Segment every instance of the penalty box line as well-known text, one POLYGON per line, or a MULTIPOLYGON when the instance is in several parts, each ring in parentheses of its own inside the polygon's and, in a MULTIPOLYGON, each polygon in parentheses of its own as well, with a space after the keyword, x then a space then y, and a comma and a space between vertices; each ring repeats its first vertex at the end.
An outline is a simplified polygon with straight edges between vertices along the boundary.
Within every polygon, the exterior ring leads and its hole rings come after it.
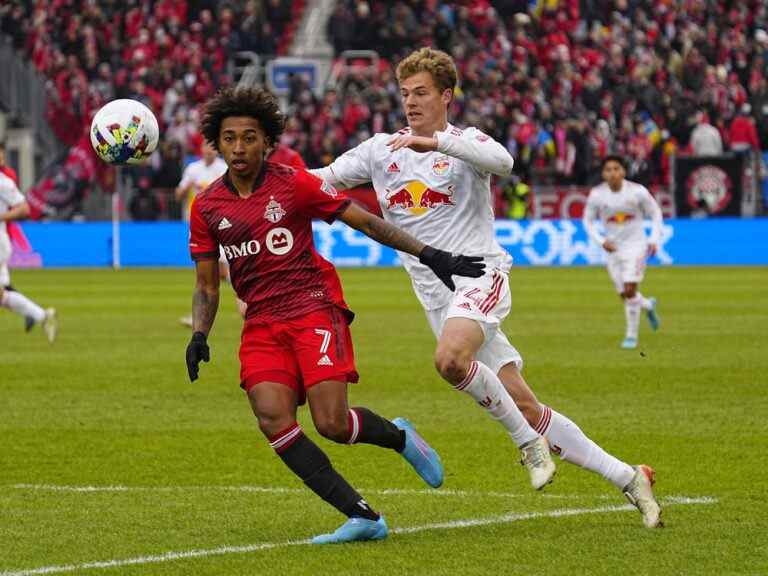
MULTIPOLYGON (((79 564, 57 565, 30 569, 13 570, 0 572, 0 576, 33 576, 129 566, 160 563, 189 559, 219 556, 231 554, 242 554, 284 547, 310 545, 311 539, 277 542, 237 546, 226 546, 215 548, 175 552, 171 551, 159 554, 123 559, 87 562, 79 564)), ((450 521, 391 529, 392 534, 409 534, 428 531, 505 524, 527 520, 545 518, 558 518, 590 514, 635 511, 634 505, 621 505, 553 510, 545 512, 513 513, 492 517, 450 521)), ((693 497, 677 496, 663 499, 663 505, 705 505, 718 503, 718 499, 710 497, 693 497)))

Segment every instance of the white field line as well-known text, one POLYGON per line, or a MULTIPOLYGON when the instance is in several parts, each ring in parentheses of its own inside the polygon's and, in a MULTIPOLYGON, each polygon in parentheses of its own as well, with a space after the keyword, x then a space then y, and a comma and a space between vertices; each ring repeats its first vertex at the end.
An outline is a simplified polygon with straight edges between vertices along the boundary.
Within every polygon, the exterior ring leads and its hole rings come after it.
MULTIPOLYGON (((275 487, 250 485, 216 486, 132 486, 118 485, 88 486, 37 484, 14 484, 16 485, 0 486, 0 491, 4 489, 82 493, 161 492, 187 492, 192 491, 213 492, 217 491, 232 492, 246 492, 275 494, 308 493, 306 488, 275 487)), ((616 499, 616 494, 590 495, 536 493, 532 492, 524 494, 519 493, 492 491, 474 491, 443 489, 389 489, 357 488, 357 490, 366 494, 385 495, 408 495, 448 497, 463 497, 467 498, 488 497, 511 498, 529 497, 571 500, 586 499, 616 499)))
MULTIPOLYGON (((193 558, 249 553, 264 550, 311 544, 311 539, 306 539, 267 543, 238 546, 225 546, 216 548, 164 553, 131 558, 89 562, 78 564, 58 565, 29 569, 12 570, 0 572, 0 576, 32 576, 128 566, 160 563, 193 558)), ((606 506, 591 508, 561 509, 544 512, 514 513, 484 518, 460 520, 391 529, 392 534, 407 534, 435 530, 441 530, 512 523, 519 521, 542 518, 556 518, 589 514, 631 511, 635 510, 634 505, 606 506)), ((704 505, 717 503, 718 499, 710 497, 696 497, 674 496, 663 499, 663 505, 704 505)))

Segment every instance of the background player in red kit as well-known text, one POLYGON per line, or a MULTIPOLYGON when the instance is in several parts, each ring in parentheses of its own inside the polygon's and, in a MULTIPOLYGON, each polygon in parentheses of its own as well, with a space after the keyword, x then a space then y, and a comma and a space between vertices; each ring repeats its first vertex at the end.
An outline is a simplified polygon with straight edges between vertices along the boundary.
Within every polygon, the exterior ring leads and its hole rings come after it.
POLYGON ((279 139, 285 122, 274 97, 267 90, 224 88, 207 103, 202 123, 203 136, 223 155, 229 171, 199 195, 192 207, 190 249, 196 264, 196 286, 193 298, 193 335, 185 356, 191 381, 197 379, 200 360, 209 361, 207 336, 213 324, 219 301, 219 245, 229 261, 231 281, 237 296, 248 304, 240 349, 241 387, 246 391, 259 426, 281 459, 308 487, 349 518, 336 532, 315 537, 315 544, 382 539, 389 533, 385 522, 333 467, 321 449, 304 435, 296 420, 297 407, 308 400, 313 422, 320 435, 339 443, 366 443, 393 449, 402 454, 428 484, 438 488, 444 479, 440 459, 405 419, 387 420, 365 408, 347 406, 347 383, 358 381, 348 325, 354 316, 344 301, 340 281, 333 266, 314 250, 311 221, 315 217, 329 222, 337 218, 385 245, 415 255, 453 290, 452 274, 479 277, 483 272, 482 258, 457 256, 430 247, 355 205, 329 185, 307 172, 264 160, 267 149, 279 139))

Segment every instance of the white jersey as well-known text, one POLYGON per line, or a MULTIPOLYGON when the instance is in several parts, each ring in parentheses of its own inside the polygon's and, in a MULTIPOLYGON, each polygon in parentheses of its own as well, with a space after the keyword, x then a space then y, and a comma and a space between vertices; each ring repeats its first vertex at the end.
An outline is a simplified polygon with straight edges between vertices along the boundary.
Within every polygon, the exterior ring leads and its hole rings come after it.
POLYGON ((624 179, 621 190, 613 192, 606 182, 592 188, 588 197, 583 217, 583 223, 586 231, 596 244, 601 245, 607 240, 615 244, 618 250, 640 250, 645 248, 647 242, 658 245, 662 224, 662 215, 659 206, 648 190, 641 184, 624 179), (652 231, 650 239, 646 239, 643 224, 645 216, 652 220, 652 231), (596 218, 602 222, 605 232, 604 237, 597 229, 595 223, 596 218))
POLYGON ((218 156, 210 165, 206 164, 204 159, 198 160, 189 164, 184 170, 179 187, 183 189, 191 185, 193 189, 192 195, 186 200, 186 207, 184 212, 185 220, 189 220, 189 214, 194 197, 226 172, 227 168, 226 162, 218 156))
MULTIPOLYGON (((21 193, 13 180, 0 172, 0 214, 6 213, 13 207, 24 202, 25 198, 21 193)), ((4 220, 0 222, 0 261, 5 260, 10 257, 11 245, 7 230, 6 222, 4 220)))
MULTIPOLYGON (((343 189, 371 182, 376 192, 378 201, 385 219, 430 246, 450 252, 484 257, 487 271, 496 268, 508 272, 512 258, 495 240, 493 209, 490 188, 490 174, 510 175, 513 164, 513 158, 502 145, 475 128, 459 129, 449 124, 445 130, 433 134, 438 143, 436 151, 421 153, 405 148, 392 152, 387 144, 395 135, 379 133, 342 155, 327 167, 310 171, 338 188, 343 189)), ((410 276, 418 298, 427 310, 439 308, 450 302, 452 294, 429 268, 419 263, 418 258, 400 252, 401 259, 410 276)), ((397 134, 410 134, 410 128, 405 128, 397 134)))

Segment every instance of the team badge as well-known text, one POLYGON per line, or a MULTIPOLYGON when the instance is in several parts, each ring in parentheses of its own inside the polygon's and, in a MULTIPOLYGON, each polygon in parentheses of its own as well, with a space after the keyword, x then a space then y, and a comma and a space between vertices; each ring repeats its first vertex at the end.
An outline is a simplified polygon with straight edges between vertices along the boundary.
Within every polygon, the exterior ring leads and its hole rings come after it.
POLYGON ((440 156, 433 162, 432 169, 433 174, 437 176, 443 176, 449 171, 450 167, 450 162, 447 156, 440 156))
POLYGON ((279 222, 286 213, 286 212, 276 200, 272 197, 267 205, 265 210, 264 217, 268 220, 273 223, 279 222))
POLYGON ((693 171, 686 181, 688 191, 686 200, 690 208, 697 211, 702 209, 708 214, 716 214, 727 208, 732 198, 733 184, 728 174, 718 166, 710 165, 704 165, 693 171))

